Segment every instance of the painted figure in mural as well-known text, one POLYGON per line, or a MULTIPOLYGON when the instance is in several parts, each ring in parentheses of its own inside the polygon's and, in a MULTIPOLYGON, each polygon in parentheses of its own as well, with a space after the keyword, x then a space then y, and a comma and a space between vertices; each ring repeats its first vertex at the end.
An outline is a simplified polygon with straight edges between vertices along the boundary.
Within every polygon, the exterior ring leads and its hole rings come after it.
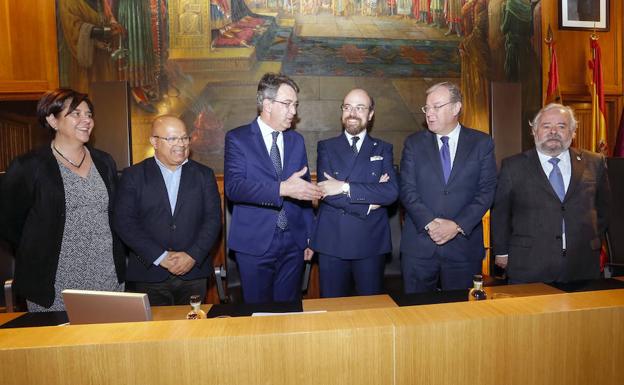
POLYGON ((61 291, 65 289, 124 291, 125 253, 122 242, 111 229, 114 196, 117 183, 117 168, 111 156, 88 145, 94 125, 92 104, 86 95, 67 89, 59 89, 45 94, 37 104, 37 117, 42 129, 48 130, 53 134, 51 143, 12 160, 0 188, 0 238, 7 240, 16 249, 15 268, 15 283, 17 295, 27 300, 28 312, 65 310, 61 291))
POLYGON ((441 29, 444 25, 444 18, 443 14, 444 8, 444 0, 431 0, 429 9, 432 20, 432 25, 441 29))
POLYGON ((434 291, 439 287, 443 290, 464 289, 472 286, 472 276, 481 272, 481 266, 484 256, 482 217, 491 206, 496 188, 496 166, 493 140, 488 134, 460 125, 458 119, 463 106, 460 89, 452 83, 445 82, 436 84, 427 90, 426 105, 422 107, 427 123, 428 129, 413 134, 406 139, 401 161, 400 198, 406 212, 401 241, 401 263, 406 293, 434 291))
POLYGON ((364 89, 353 89, 346 95, 341 106, 341 119, 344 131, 339 136, 318 142, 317 172, 319 184, 323 191, 323 199, 320 204, 311 246, 319 255, 321 297, 336 297, 349 296, 354 292, 358 295, 380 294, 383 289, 383 276, 386 254, 392 251, 390 228, 386 206, 393 204, 398 197, 398 181, 394 170, 392 145, 371 136, 368 131, 374 112, 374 101, 364 89))
POLYGON ((431 0, 413 0, 412 6, 412 10, 414 18, 416 19, 418 23, 428 23, 430 4, 431 0))
POLYGON ((448 25, 448 30, 445 34, 445 37, 453 33, 457 33, 457 36, 461 36, 462 24, 461 26, 462 10, 462 4, 465 2, 462 0, 445 0, 445 9, 446 21, 448 25))
POLYGON ((313 224, 312 200, 321 198, 322 190, 310 182, 305 144, 302 135, 290 129, 297 113, 299 87, 293 80, 282 74, 266 73, 259 82, 256 102, 259 116, 249 124, 227 131, 225 142, 224 171, 225 195, 234 206, 228 241, 230 249, 234 250, 240 273, 244 300, 248 303, 288 302, 300 299, 304 260, 310 260, 314 252, 308 246, 313 224))
POLYGON ((401 15, 402 17, 406 18, 411 15, 412 0, 397 0, 397 15, 401 15))
POLYGON ((212 46, 227 47, 234 47, 239 46, 252 47, 254 37, 262 35, 271 23, 273 18, 252 13, 243 0, 213 0, 215 4, 211 3, 211 18, 215 17, 214 11, 222 13, 223 17, 213 19, 213 23, 211 26, 212 42, 212 46))
POLYGON ((80 92, 87 92, 91 82, 117 79, 118 75, 110 54, 115 50, 118 36, 124 33, 124 29, 117 21, 114 16, 109 2, 100 0, 58 0, 58 10, 60 23, 59 56, 60 84, 70 87, 80 92))
POLYGON ((556 282, 566 282, 600 278, 600 251, 608 220, 611 197, 605 159, 602 155, 570 147, 576 132, 577 122, 570 107, 552 103, 540 110, 531 123, 531 129, 535 144, 535 149, 503 159, 494 204, 491 215, 492 242, 496 265, 507 269, 509 283, 556 282))
POLYGON ((114 225, 116 232, 132 251, 127 260, 127 278, 129 290, 148 294, 150 304, 157 306, 179 305, 188 304, 191 295, 198 294, 203 299, 207 291, 208 277, 213 273, 210 253, 221 232, 221 202, 213 170, 189 158, 189 148, 190 138, 184 123, 176 117, 170 115, 158 116, 153 122, 149 139, 155 155, 125 169, 120 180, 115 202, 114 225))
POLYGON ((183 4, 183 11, 178 17, 180 32, 182 34, 197 34, 201 32, 200 21, 199 6, 188 2, 183 4))
POLYGON ((476 127, 485 132, 489 132, 489 70, 488 21, 488 8, 486 0, 469 0, 462 9, 462 19, 464 27, 465 35, 461 42, 459 47, 461 59, 461 86, 464 96, 464 108, 462 123, 470 127, 476 127))
POLYGON ((166 51, 161 48, 167 42, 163 35, 166 30, 166 20, 164 10, 165 0, 136 1, 131 0, 117 0, 118 19, 128 32, 124 41, 124 45, 129 51, 125 62, 126 66, 123 71, 123 78, 129 82, 134 100, 140 107, 149 112, 154 113, 157 109, 150 103, 159 99, 161 91, 159 81, 162 74, 162 65, 166 57, 166 51))

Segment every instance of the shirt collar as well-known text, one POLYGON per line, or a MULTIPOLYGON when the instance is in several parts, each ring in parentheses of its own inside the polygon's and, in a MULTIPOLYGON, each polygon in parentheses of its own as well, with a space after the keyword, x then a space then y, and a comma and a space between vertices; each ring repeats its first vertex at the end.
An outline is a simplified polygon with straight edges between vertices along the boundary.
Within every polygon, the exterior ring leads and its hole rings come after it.
MULTIPOLYGON (((570 163, 570 154, 569 149, 564 151, 555 157, 556 158, 560 159, 561 162, 566 164, 570 163)), ((540 162, 546 164, 544 163, 549 163, 549 160, 554 157, 541 152, 536 148, 540 162)))
POLYGON ((363 131, 356 135, 353 135, 349 134, 345 129, 344 133, 349 143, 350 145, 352 141, 352 137, 356 136, 359 137, 359 142, 362 143, 367 133, 367 131, 365 128, 363 131))
POLYGON ((188 162, 188 158, 184 160, 185 161, 174 170, 169 169, 166 165, 159 160, 155 154, 154 157, 154 158, 156 162, 160 169, 169 172, 173 172, 171 173, 178 171, 182 166, 188 162))
POLYGON ((258 116, 257 120, 262 136, 271 136, 273 132, 281 132, 272 128, 259 117, 258 116))
POLYGON ((461 126, 458 122, 456 126, 451 132, 450 132, 446 135, 444 135, 436 134, 437 140, 439 143, 441 136, 445 136, 449 137, 449 141, 452 142, 456 143, 458 140, 459 135, 461 130, 461 126))

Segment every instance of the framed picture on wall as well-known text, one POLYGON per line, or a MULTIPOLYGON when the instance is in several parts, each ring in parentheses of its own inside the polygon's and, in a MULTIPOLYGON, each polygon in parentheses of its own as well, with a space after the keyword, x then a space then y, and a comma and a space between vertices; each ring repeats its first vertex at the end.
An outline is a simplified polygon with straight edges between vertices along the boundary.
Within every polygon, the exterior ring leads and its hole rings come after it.
POLYGON ((609 31, 609 0, 559 0, 559 29, 575 29, 584 30, 609 31))

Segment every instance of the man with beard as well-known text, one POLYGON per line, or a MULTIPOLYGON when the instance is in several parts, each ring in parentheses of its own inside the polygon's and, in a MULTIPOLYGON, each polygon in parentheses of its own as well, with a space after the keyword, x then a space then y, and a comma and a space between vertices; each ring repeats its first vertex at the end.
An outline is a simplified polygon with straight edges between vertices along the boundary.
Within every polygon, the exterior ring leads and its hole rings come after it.
POLYGON ((610 192, 604 156, 587 151, 570 148, 577 124, 573 110, 560 104, 553 103, 542 108, 531 123, 536 148, 503 160, 491 220, 495 263, 502 268, 506 268, 510 283, 559 282, 600 278, 599 259, 601 240, 606 228, 610 203, 610 192))
POLYGON ((401 241, 402 267, 405 291, 409 293, 445 290, 465 289, 472 286, 473 274, 481 274, 481 267, 484 256, 482 217, 491 206, 496 188, 496 167, 493 141, 489 135, 461 125, 458 120, 463 107, 461 92, 454 83, 444 82, 433 85, 427 91, 426 105, 421 108, 425 114, 428 130, 419 131, 406 139, 401 164, 400 197, 406 212, 401 241))
POLYGON ((354 292, 358 295, 370 295, 382 293, 383 288, 383 275, 385 254, 391 251, 391 238, 386 207, 396 201, 398 194, 398 183, 393 167, 393 156, 392 145, 368 135, 367 128, 374 114, 374 101, 364 89, 353 89, 346 96, 341 107, 344 132, 336 137, 318 142, 317 172, 319 184, 323 191, 323 198, 320 205, 311 248, 319 253, 321 297, 349 296, 354 292))

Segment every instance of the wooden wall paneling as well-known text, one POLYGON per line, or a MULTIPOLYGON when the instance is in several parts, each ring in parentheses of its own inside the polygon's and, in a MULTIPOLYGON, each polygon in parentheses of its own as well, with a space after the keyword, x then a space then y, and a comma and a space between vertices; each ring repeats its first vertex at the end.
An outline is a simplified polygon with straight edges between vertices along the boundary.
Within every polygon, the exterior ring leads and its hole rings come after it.
POLYGON ((36 99, 44 92, 58 87, 58 53, 56 31, 56 10, 54 1, 42 0, 25 1, 15 0, 0 0, 0 65, 0 100, 25 100, 36 99))
POLYGON ((14 158, 31 150, 33 145, 33 130, 37 129, 36 122, 32 119, 21 117, 23 116, 0 113, 0 171, 6 171, 10 163, 14 158))

